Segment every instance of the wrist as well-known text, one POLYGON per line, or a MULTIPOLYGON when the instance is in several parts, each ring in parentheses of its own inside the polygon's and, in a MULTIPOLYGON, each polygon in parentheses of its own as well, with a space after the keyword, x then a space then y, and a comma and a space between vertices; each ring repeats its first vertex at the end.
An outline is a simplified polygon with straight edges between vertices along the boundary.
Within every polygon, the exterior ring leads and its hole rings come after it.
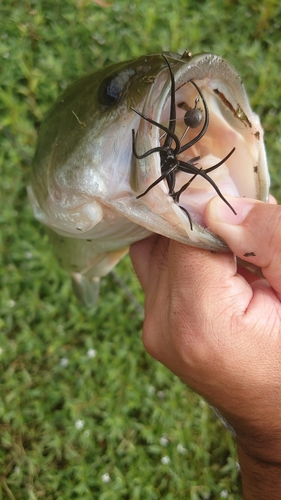
POLYGON ((281 448, 278 455, 276 449, 270 458, 270 451, 266 449, 264 455, 268 457, 267 459, 261 459, 256 457, 253 453, 248 453, 238 442, 237 446, 238 456, 240 467, 242 484, 243 500, 280 500, 281 496, 281 448))

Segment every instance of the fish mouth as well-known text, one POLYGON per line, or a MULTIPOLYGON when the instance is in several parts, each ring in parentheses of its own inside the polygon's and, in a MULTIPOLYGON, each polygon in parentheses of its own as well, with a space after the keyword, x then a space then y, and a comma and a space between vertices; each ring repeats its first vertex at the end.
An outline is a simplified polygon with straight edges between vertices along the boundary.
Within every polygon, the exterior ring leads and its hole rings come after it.
POLYGON ((177 67, 173 70, 173 61, 164 55, 167 65, 167 70, 159 76, 149 95, 142 112, 138 136, 147 139, 133 148, 137 159, 146 163, 145 168, 146 175, 142 184, 145 188, 137 195, 146 204, 151 204, 151 192, 158 187, 168 194, 169 198, 187 217, 191 231, 195 225, 206 228, 203 217, 205 206, 210 199, 217 194, 225 201, 230 210, 234 211, 225 198, 225 195, 244 197, 268 201, 268 184, 266 160, 263 142, 263 133, 258 117, 251 110, 245 90, 240 78, 235 69, 221 57, 211 54, 206 54, 193 57, 189 62, 182 59, 177 67), (164 73, 166 80, 163 84, 164 73))

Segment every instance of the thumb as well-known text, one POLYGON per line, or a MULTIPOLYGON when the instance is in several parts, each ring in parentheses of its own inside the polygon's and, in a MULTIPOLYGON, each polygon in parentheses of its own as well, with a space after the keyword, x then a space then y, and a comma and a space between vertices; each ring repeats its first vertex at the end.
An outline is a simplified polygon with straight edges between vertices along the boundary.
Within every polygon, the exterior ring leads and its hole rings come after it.
POLYGON ((236 212, 236 216, 219 197, 215 197, 210 200, 205 209, 204 216, 205 223, 210 230, 221 237, 226 243, 232 252, 240 258, 247 262, 254 264, 261 268, 264 276, 275 291, 281 296, 281 206, 266 203, 246 198, 238 198, 227 196, 227 199, 236 212))

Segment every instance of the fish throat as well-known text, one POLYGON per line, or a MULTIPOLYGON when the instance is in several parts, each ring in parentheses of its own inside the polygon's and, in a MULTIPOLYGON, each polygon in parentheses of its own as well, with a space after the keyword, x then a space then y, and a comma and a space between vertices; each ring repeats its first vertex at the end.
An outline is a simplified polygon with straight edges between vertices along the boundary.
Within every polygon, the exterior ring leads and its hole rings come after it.
POLYGON ((205 169, 198 167, 198 163, 201 158, 200 154, 185 161, 181 155, 192 148, 203 138, 207 131, 209 124, 209 112, 207 104, 203 94, 198 85, 192 80, 187 81, 183 85, 190 83, 196 90, 199 95, 194 99, 194 107, 192 108, 184 101, 176 104, 176 92, 182 87, 176 88, 175 79, 171 66, 167 57, 163 53, 162 55, 165 60, 169 70, 171 85, 171 92, 168 127, 150 118, 133 107, 131 109, 143 119, 160 129, 163 133, 160 137, 160 146, 154 147, 142 154, 138 154, 136 150, 135 129, 132 130, 132 149, 134 156, 138 159, 142 159, 154 154, 160 154, 161 175, 153 182, 148 187, 144 192, 137 196, 138 199, 144 196, 153 188, 163 180, 167 181, 168 193, 186 215, 189 221, 192 230, 192 218, 187 209, 180 204, 180 198, 183 192, 199 177, 203 178, 213 187, 215 191, 235 215, 236 213, 234 209, 224 196, 215 181, 210 177, 209 173, 221 167, 235 151, 235 147, 221 160, 213 165, 205 169), (177 108, 186 111, 183 118, 185 125, 185 129, 180 137, 176 134, 177 116, 177 108), (176 188, 176 182, 179 171, 189 175, 188 181, 183 183, 179 189, 176 188), (203 125, 199 133, 191 140, 183 144, 185 138, 190 130, 198 128, 203 122, 203 125), (203 105, 204 113, 199 107, 200 99, 203 105))

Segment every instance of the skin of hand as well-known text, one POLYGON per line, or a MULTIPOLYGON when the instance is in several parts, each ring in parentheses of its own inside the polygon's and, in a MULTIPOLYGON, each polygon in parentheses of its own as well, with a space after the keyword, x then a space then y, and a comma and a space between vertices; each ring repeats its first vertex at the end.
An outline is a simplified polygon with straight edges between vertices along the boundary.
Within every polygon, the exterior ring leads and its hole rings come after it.
POLYGON ((206 206, 204 217, 207 227, 223 239, 233 253, 214 253, 185 245, 156 235, 132 245, 130 251, 132 262, 145 294, 145 317, 143 329, 143 342, 147 351, 171 370, 186 384, 204 397, 219 410, 235 430, 245 499, 281 499, 281 267, 281 206, 247 199, 226 196, 238 215, 233 214, 219 197, 214 197, 206 206), (255 276, 243 268, 237 267, 235 255, 245 261, 261 267, 264 278, 255 276), (271 485, 269 490, 268 477, 271 485))

